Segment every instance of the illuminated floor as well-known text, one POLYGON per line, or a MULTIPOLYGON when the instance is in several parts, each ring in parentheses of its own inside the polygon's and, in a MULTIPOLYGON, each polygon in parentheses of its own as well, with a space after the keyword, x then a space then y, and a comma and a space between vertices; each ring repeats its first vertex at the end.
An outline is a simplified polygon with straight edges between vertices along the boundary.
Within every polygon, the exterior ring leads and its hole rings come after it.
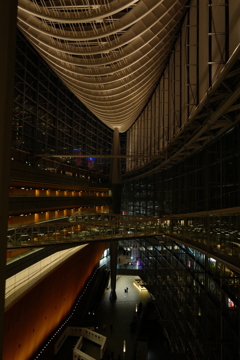
POLYGON ((167 353, 160 339, 162 335, 158 333, 162 330, 156 328, 154 322, 143 321, 141 315, 136 314, 136 306, 141 301, 144 309, 147 302, 151 300, 149 293, 146 291, 139 291, 133 284, 133 280, 137 277, 133 276, 122 276, 118 278, 116 287, 117 297, 117 301, 113 303, 109 301, 110 290, 106 290, 103 299, 96 317, 96 322, 100 333, 107 336, 107 349, 103 360, 108 359, 108 356, 113 350, 114 354, 114 360, 118 360, 120 354, 121 360, 124 359, 123 346, 123 341, 126 340, 126 349, 125 360, 130 360, 134 359, 134 351, 138 336, 139 337, 146 339, 148 338, 148 360, 168 360, 167 353), (131 331, 131 324, 135 318, 136 320, 136 328, 134 332, 131 331), (102 326, 105 322, 106 326, 106 331, 103 330, 102 326), (123 290, 128 286, 128 294, 123 290), (113 326, 113 332, 111 332, 110 325, 111 323, 113 326))
MULTIPOLYGON (((74 326, 89 326, 99 333, 107 337, 107 347, 104 355, 103 360, 135 360, 135 350, 139 339, 148 344, 148 355, 142 359, 147 360, 168 360, 173 359, 168 356, 168 352, 164 346, 164 338, 162 334, 162 329, 153 315, 155 309, 148 304, 151 300, 150 294, 146 291, 140 291, 133 285, 133 281, 137 276, 118 276, 116 287, 117 298, 116 302, 109 301, 110 289, 105 290, 102 300, 96 314, 88 316, 88 320, 81 321, 80 317, 74 315, 74 326), (136 312, 136 307, 141 300, 143 308, 142 316, 136 312), (126 353, 123 352, 123 342, 126 341, 126 353), (136 327, 131 327, 131 325, 135 318, 136 327), (126 287, 128 287, 128 293, 124 292, 126 287), (113 351, 114 357, 109 357, 113 351), (114 326, 112 332, 110 325, 114 326), (107 325, 105 330, 103 324, 107 325)), ((78 339, 68 338, 64 345, 56 356, 53 355, 53 349, 44 355, 43 360, 72 360, 73 352, 73 348, 78 339)))

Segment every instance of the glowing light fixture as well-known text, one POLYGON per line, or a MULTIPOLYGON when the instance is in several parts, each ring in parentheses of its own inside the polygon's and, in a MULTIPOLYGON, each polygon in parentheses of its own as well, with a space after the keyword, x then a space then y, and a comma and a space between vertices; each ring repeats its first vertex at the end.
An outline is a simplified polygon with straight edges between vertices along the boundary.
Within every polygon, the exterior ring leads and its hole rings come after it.
POLYGON ((123 353, 126 353, 126 340, 124 340, 123 343, 123 353))

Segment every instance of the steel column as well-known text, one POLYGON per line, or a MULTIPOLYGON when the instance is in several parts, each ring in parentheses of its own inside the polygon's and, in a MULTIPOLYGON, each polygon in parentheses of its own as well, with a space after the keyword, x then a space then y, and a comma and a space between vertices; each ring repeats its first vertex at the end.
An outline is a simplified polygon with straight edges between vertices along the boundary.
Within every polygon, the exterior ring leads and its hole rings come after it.
MULTIPOLYGON (((110 207, 111 212, 115 214, 120 214, 121 206, 121 193, 122 189, 121 168, 121 163, 119 158, 113 158, 111 163, 110 176, 111 187, 112 195, 112 203, 110 207)), ((111 268, 111 287, 110 300, 114 301, 117 299, 116 290, 116 279, 117 257, 117 253, 118 241, 111 241, 110 244, 111 268)), ((115 127, 113 137, 113 142, 112 155, 120 155, 120 150, 119 129, 115 127)))
POLYGON ((2 237, 0 244, 0 299, 0 359, 2 359, 3 349, 4 312, 5 294, 6 257, 7 244, 4 240, 7 236, 8 204, 10 165, 11 138, 12 122, 13 97, 14 81, 14 74, 16 34, 17 4, 17 0, 1 1, 0 4, 0 42, 1 46, 0 69, 0 112, 1 116, 0 121, 0 205, 0 225, 2 237))

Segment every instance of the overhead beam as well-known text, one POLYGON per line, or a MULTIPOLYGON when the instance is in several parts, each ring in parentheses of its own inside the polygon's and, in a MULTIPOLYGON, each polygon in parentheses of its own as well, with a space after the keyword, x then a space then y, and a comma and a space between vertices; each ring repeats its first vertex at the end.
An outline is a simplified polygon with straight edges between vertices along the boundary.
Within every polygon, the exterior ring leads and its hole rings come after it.
POLYGON ((95 158, 110 158, 114 159, 121 158, 160 158, 164 157, 160 154, 146 154, 138 155, 140 154, 130 155, 110 155, 112 154, 106 155, 101 155, 91 154, 87 155, 69 154, 56 154, 58 155, 52 154, 37 154, 36 157, 51 158, 95 158))

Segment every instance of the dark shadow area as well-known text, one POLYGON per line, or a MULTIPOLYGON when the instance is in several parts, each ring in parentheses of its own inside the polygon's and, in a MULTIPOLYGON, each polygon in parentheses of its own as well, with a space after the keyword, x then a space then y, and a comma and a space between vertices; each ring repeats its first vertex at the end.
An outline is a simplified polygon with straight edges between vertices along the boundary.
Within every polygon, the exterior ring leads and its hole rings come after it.
POLYGON ((142 314, 142 321, 141 326, 139 331, 137 347, 136 352, 136 359, 142 359, 138 355, 139 351, 138 350, 138 346, 143 349, 141 352, 145 351, 146 347, 143 346, 143 343, 147 344, 147 355, 148 353, 147 360, 170 360, 168 349, 167 351, 167 341, 163 334, 163 328, 158 320, 158 315, 155 308, 154 304, 152 302, 148 302, 146 305, 144 310, 142 314))

